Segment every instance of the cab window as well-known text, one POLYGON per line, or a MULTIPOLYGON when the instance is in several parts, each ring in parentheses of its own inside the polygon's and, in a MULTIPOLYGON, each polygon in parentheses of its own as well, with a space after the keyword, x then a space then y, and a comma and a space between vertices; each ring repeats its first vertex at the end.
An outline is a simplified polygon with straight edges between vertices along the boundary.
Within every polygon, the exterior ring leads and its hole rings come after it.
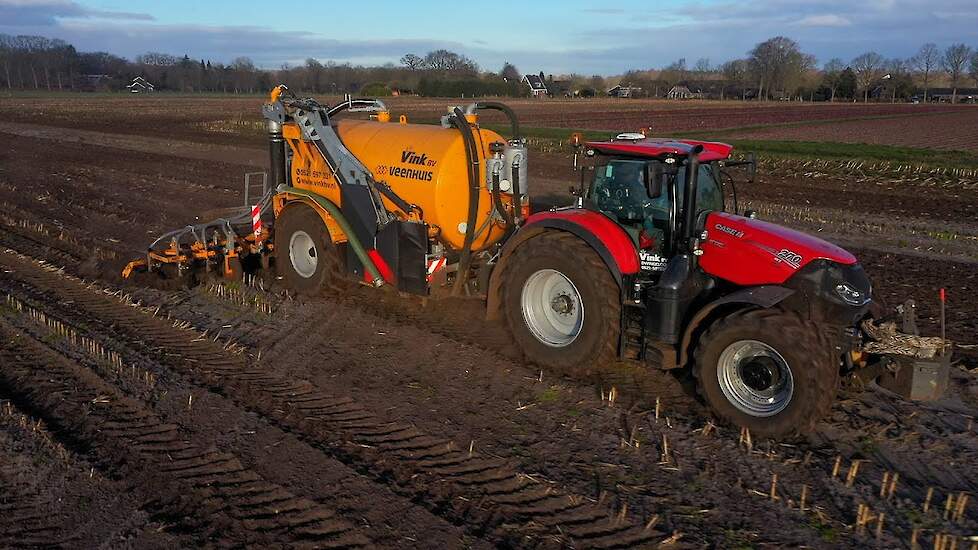
MULTIPOLYGON (((701 217, 705 212, 724 210, 724 198, 717 168, 714 164, 700 164, 697 183, 697 218, 701 217)), ((685 184, 685 170, 680 168, 677 178, 677 184, 678 193, 677 202, 680 210, 682 209, 683 191, 685 184)))
POLYGON ((646 170, 644 161, 622 160, 615 160, 595 167, 594 181, 590 189, 590 198, 593 205, 598 209, 616 217, 623 222, 641 222, 645 216, 645 208, 651 202, 645 186, 646 170))

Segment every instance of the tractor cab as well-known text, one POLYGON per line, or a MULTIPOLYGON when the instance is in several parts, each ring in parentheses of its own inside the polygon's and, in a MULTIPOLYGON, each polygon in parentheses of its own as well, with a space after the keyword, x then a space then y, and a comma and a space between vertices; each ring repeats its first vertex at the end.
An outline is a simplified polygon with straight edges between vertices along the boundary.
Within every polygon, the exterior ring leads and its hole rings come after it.
MULTIPOLYGON (((643 272, 654 274, 665 270, 667 260, 679 250, 684 214, 684 201, 690 152, 701 149, 696 167, 695 212, 694 220, 696 233, 703 231, 706 217, 710 212, 728 211, 724 181, 733 181, 723 172, 721 163, 727 163, 732 147, 723 143, 647 138, 642 134, 620 134, 615 140, 584 143, 586 157, 594 159, 593 164, 582 171, 581 189, 577 190, 581 207, 599 211, 618 222, 632 238, 639 252, 643 272)), ((736 210, 736 198, 729 208, 736 210)), ((731 184, 731 195, 736 196, 731 184)))

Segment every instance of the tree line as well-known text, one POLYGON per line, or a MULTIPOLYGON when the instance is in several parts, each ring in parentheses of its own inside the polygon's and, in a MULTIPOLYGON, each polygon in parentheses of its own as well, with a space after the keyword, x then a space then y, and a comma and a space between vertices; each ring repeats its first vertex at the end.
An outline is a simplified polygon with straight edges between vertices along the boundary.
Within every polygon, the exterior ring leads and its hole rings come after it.
POLYGON ((642 88, 644 92, 659 96, 663 90, 678 84, 691 84, 709 96, 770 99, 873 100, 891 101, 915 97, 927 102, 930 90, 939 82, 951 89, 952 101, 956 99, 958 89, 966 87, 971 82, 978 88, 978 50, 961 43, 953 44, 942 50, 932 43, 924 44, 912 57, 888 59, 876 52, 866 52, 846 61, 840 58, 830 59, 819 68, 815 57, 802 51, 798 43, 787 37, 779 36, 757 44, 745 58, 731 60, 713 68, 708 59, 699 59, 691 69, 683 58, 660 70, 632 71, 623 75, 622 82, 642 88))
MULTIPOLYGON (((191 92, 260 93, 279 81, 308 93, 361 93, 374 96, 395 93, 414 93, 427 96, 517 96, 529 93, 516 66, 506 62, 500 71, 483 71, 475 61, 461 54, 442 49, 420 55, 408 52, 397 65, 365 66, 308 59, 301 65, 270 70, 258 68, 250 58, 240 57, 226 63, 150 51, 131 60, 105 52, 80 52, 63 40, 35 36, 13 36, 0 34, 0 85, 8 89, 83 90, 121 90, 137 75, 148 79, 157 90, 191 92)), ((819 68, 815 57, 802 51, 796 41, 780 35, 758 44, 743 57, 713 67, 708 59, 699 59, 690 67, 684 58, 660 69, 634 70, 617 77, 573 74, 544 78, 551 95, 603 95, 610 84, 619 83, 633 88, 633 96, 664 97, 673 86, 686 85, 697 94, 708 97, 753 99, 894 100, 919 95, 925 100, 938 82, 949 85, 954 100, 958 90, 972 81, 978 86, 978 50, 961 43, 942 49, 931 43, 923 45, 915 55, 906 59, 888 59, 876 52, 866 52, 847 61, 834 57, 819 68)))

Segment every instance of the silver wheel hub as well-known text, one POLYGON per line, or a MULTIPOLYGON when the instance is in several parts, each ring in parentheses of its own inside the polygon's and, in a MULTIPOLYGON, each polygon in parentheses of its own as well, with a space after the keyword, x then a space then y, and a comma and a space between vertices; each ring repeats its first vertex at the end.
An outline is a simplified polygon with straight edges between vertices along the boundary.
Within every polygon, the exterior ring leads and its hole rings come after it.
POLYGON ((298 230, 293 233, 289 242, 289 255, 292 266, 299 275, 304 278, 310 278, 315 274, 318 263, 318 255, 315 242, 308 233, 298 230))
POLYGON ((755 417, 768 417, 778 414, 788 406, 793 395, 793 377, 788 363, 778 351, 763 342, 752 340, 739 340, 727 346, 720 355, 717 367, 718 382, 722 391, 729 402, 742 412, 755 417))
POLYGON ((570 279, 558 271, 551 269, 543 269, 532 274, 524 283, 521 296, 521 303, 524 320, 531 333, 541 342, 552 347, 563 347, 572 343, 579 335, 583 326, 584 316, 584 307, 579 291, 570 279))

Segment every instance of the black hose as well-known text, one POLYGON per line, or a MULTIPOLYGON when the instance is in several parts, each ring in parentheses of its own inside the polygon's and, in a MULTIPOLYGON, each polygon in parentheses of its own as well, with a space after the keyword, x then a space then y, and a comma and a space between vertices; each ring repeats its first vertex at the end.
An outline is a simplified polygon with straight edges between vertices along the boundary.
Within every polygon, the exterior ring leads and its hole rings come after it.
POLYGON ((511 127, 512 136, 511 137, 512 140, 522 140, 518 119, 515 113, 510 107, 503 103, 492 101, 485 101, 483 102, 478 102, 474 104, 476 109, 484 109, 497 110, 502 112, 508 117, 511 127))
POLYGON ((288 185, 289 172, 286 167, 286 148, 280 123, 269 121, 269 128, 270 174, 272 183, 271 187, 276 189, 279 185, 288 185))
POLYGON ((468 272, 471 262, 471 251, 474 238, 479 204, 479 195, 480 189, 478 168, 479 164, 479 158, 477 146, 471 128, 462 110, 456 107, 449 119, 454 126, 459 129, 465 144, 469 183, 469 201, 465 235, 459 261, 458 273, 452 293, 459 296, 468 278, 468 272))
MULTIPOLYGON (((483 101, 474 103, 470 106, 469 111, 486 109, 491 110, 496 110, 504 113, 509 120, 511 127, 511 140, 514 142, 521 142, 523 138, 521 132, 518 118, 515 112, 507 105, 503 103, 494 101, 483 101)), ((511 182, 512 182, 512 189, 514 212, 512 216, 508 216, 504 213, 507 223, 507 229, 514 228, 522 213, 522 200, 518 170, 518 166, 514 166, 511 182)), ((496 207, 500 212, 505 212, 502 208, 500 201, 494 196, 496 207)))
POLYGON ((696 145, 690 151, 687 158, 686 180, 685 185, 683 206, 685 209, 685 215, 683 231, 683 236, 689 251, 693 248, 694 229, 697 213, 696 197, 698 184, 699 160, 699 155, 703 149, 703 145, 696 145))
MULTIPOLYGON (((514 210, 514 224, 521 221, 522 211, 522 202, 520 174, 520 163, 514 163, 513 164, 511 178, 512 191, 514 210)), ((519 160, 522 162, 523 158, 519 160)))

